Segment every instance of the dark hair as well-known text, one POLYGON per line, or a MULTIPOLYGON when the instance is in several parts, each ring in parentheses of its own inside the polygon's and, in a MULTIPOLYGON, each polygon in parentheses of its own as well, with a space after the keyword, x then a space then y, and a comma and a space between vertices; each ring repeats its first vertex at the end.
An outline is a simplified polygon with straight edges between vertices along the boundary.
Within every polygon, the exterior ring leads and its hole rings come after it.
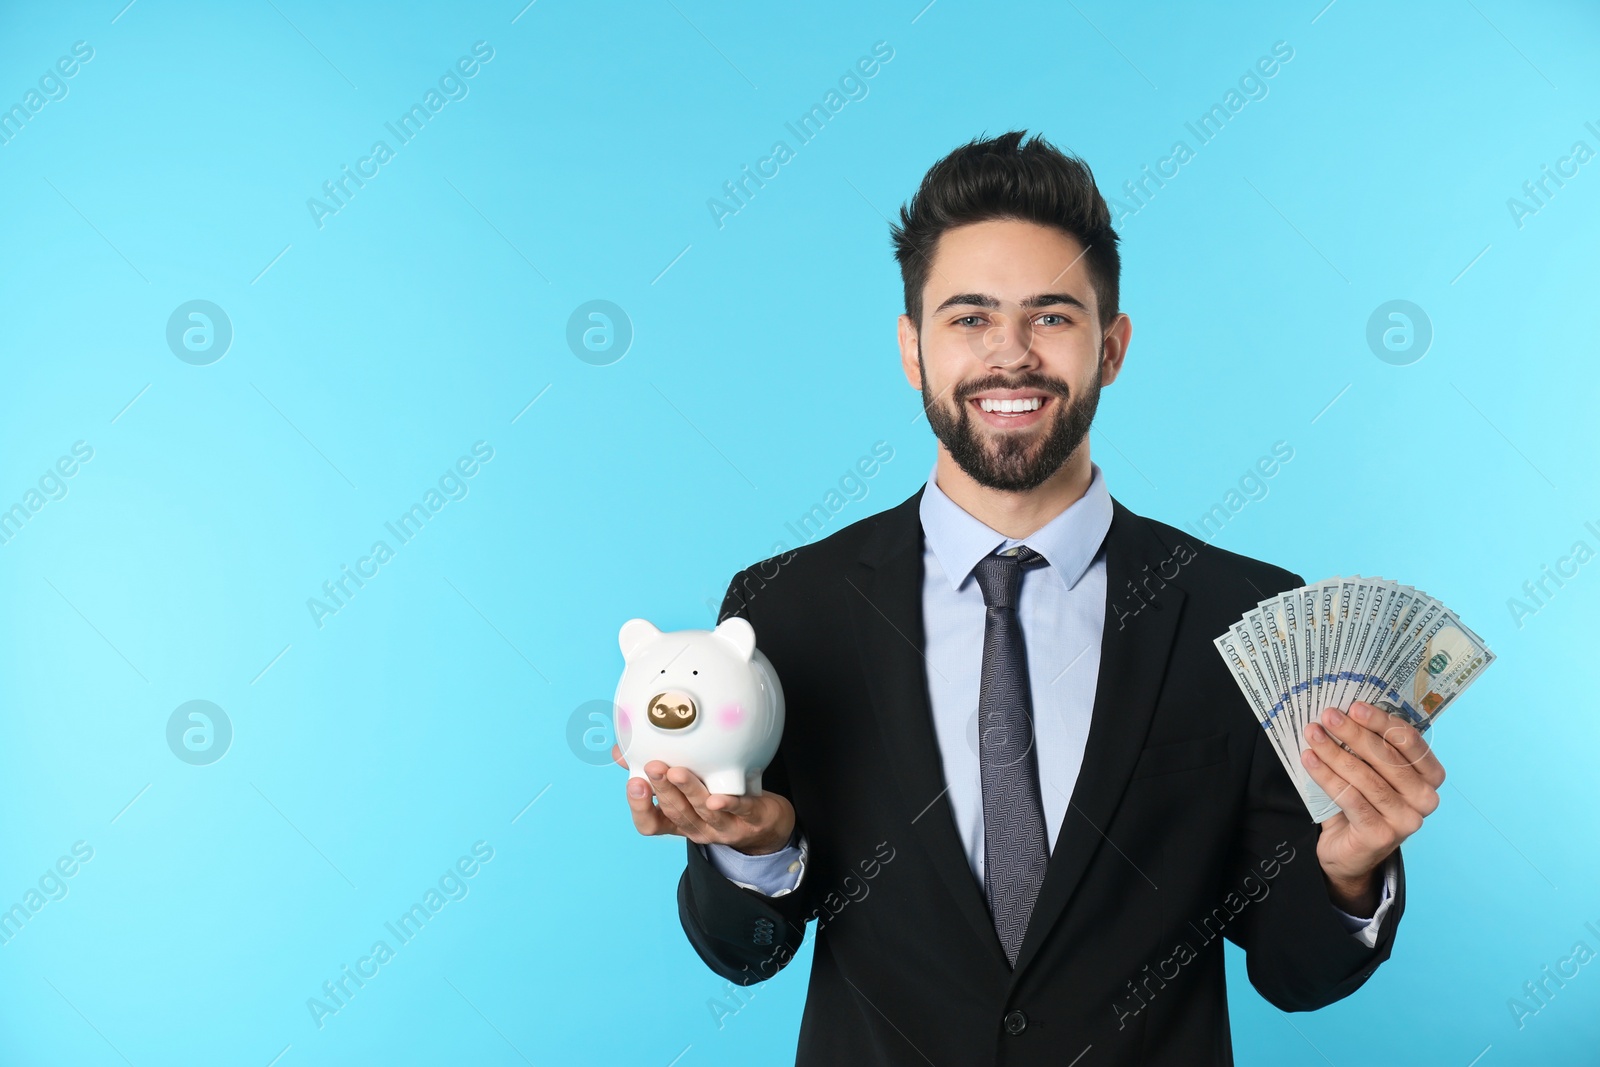
POLYGON ((1054 227, 1072 236, 1087 250, 1084 257, 1095 295, 1102 328, 1118 313, 1120 258, 1109 209, 1096 186, 1089 165, 1079 157, 1063 153, 1037 134, 1024 143, 1025 131, 1011 131, 990 139, 975 139, 949 153, 927 171, 916 194, 900 211, 900 225, 891 224, 891 237, 903 278, 906 312, 920 330, 923 293, 938 240, 945 231, 966 224, 997 219, 1016 219, 1054 227))

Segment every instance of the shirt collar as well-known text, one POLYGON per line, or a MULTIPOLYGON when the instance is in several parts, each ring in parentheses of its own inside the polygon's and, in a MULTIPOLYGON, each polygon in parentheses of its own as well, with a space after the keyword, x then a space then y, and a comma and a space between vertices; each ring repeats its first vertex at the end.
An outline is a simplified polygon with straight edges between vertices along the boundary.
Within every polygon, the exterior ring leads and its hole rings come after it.
POLYGON ((1049 564, 1049 568, 1070 591, 1090 567, 1104 540, 1112 519, 1112 503, 1100 468, 1091 462, 1091 481, 1083 496, 1035 532, 1022 539, 1009 538, 979 520, 949 498, 938 485, 931 471, 918 509, 926 540, 955 591, 960 589, 979 560, 999 548, 1010 548, 1023 543, 1043 555, 1049 564))

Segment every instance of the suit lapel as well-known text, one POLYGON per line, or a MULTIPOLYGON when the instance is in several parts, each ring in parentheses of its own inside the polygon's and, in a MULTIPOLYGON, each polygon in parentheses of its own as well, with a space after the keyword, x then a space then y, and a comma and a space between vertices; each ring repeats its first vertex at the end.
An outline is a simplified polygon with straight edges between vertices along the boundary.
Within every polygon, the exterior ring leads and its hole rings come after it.
POLYGON ((1031 963, 1041 944, 1059 920, 1090 861, 1106 840, 1102 831, 1109 826, 1141 752, 1167 668, 1184 595, 1177 585, 1151 577, 1171 556, 1142 519, 1113 500, 1113 518, 1105 541, 1107 606, 1098 677, 1083 761, 1013 972, 1013 981, 1031 963), (1148 590, 1143 608, 1131 589, 1142 582, 1148 590))
POLYGON ((913 821, 904 831, 919 841, 967 927, 977 939, 975 947, 1004 972, 1008 965, 994 928, 982 887, 973 876, 949 805, 941 755, 933 725, 927 680, 922 602, 923 540, 919 509, 923 488, 906 501, 882 514, 849 579, 852 585, 850 618, 871 698, 872 717, 882 736, 894 778, 913 821))

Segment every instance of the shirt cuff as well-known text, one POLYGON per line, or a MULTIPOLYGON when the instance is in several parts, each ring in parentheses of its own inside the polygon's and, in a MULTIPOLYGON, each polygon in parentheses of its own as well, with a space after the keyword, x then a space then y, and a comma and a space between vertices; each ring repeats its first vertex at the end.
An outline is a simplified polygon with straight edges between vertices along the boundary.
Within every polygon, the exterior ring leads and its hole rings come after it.
POLYGON ((1353 916, 1334 906, 1334 910, 1348 931, 1368 948, 1375 947, 1379 928, 1388 911, 1396 890, 1397 874, 1397 859, 1392 854, 1385 862, 1381 899, 1373 916, 1369 920, 1353 916))
POLYGON ((699 845, 702 853, 721 874, 738 885, 770 897, 784 896, 794 891, 798 886, 804 873, 809 848, 807 838, 796 829, 791 835, 788 845, 773 854, 748 855, 730 846, 717 843, 699 845))

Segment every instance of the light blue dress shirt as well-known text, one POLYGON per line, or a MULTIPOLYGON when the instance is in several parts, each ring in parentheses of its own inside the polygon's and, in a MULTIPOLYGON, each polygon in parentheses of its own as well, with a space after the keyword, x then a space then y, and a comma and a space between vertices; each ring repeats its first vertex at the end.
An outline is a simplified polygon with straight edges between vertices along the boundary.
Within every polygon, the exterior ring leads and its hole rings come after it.
MULTIPOLYGON (((1017 608, 1026 650, 1043 812, 1052 851, 1082 764, 1097 683, 1106 600, 1106 574, 1103 544, 1112 519, 1112 503, 1099 466, 1091 464, 1091 482, 1083 497, 1024 539, 1009 538, 987 526, 946 496, 931 473, 919 505, 924 537, 923 605, 926 661, 932 718, 948 789, 948 801, 974 877, 982 886, 984 836, 978 736, 978 713, 986 608, 972 569, 986 554, 1026 544, 1048 562, 1023 571, 1017 608)), ((803 835, 778 852, 753 857, 721 843, 700 847, 712 864, 728 879, 769 896, 782 896, 796 889, 804 875, 808 845, 803 835)), ((1336 910, 1351 933, 1371 948, 1395 890, 1396 864, 1392 857, 1385 865, 1382 901, 1370 921, 1336 910)))

